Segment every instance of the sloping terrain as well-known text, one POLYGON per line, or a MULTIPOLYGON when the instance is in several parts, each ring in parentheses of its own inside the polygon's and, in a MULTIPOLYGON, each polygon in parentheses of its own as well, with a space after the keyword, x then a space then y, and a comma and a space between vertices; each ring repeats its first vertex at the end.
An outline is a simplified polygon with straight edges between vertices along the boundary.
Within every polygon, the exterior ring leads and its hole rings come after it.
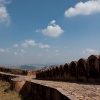
POLYGON ((0 80, 0 100, 21 100, 21 98, 18 93, 15 92, 10 90, 10 84, 7 82, 0 80))

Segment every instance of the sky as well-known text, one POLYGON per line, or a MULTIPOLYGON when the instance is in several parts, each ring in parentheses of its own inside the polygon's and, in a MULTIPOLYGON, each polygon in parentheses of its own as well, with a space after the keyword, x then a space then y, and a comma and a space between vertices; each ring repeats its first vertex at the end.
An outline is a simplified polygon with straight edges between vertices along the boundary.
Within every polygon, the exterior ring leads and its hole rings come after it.
POLYGON ((90 55, 95 54, 99 54, 100 52, 100 4, 100 0, 0 0, 0 65, 5 65, 3 66, 12 65, 33 64, 60 64, 69 63, 72 61, 77 61, 81 58, 88 58, 90 55))

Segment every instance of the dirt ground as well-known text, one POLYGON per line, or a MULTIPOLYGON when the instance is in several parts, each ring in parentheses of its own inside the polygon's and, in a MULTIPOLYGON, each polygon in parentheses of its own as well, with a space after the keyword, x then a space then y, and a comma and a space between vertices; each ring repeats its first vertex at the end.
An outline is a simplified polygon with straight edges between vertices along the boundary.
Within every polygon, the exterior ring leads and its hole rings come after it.
POLYGON ((0 80, 0 100, 21 100, 21 98, 18 93, 15 92, 10 90, 10 84, 7 82, 0 80))

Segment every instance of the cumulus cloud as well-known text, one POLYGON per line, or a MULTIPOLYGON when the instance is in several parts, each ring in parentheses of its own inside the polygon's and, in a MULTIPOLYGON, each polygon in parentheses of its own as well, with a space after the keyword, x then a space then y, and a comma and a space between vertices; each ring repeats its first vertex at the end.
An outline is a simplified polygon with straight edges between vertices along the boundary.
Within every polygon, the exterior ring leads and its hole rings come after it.
POLYGON ((50 48, 50 46, 46 44, 38 43, 40 44, 38 44, 40 48, 50 48))
POLYGON ((18 52, 14 52, 14 55, 18 55, 18 52))
POLYGON ((87 15, 94 14, 100 12, 100 0, 90 0, 86 2, 81 2, 77 3, 74 7, 70 7, 69 9, 65 11, 65 15, 66 17, 70 17, 80 15, 87 15))
POLYGON ((53 20, 49 23, 52 25, 53 25, 57 22, 54 20, 53 20))
POLYGON ((51 37, 58 37, 64 32, 60 26, 54 23, 57 21, 53 20, 52 20, 48 26, 47 27, 47 28, 40 30, 36 30, 36 32, 41 32, 43 35, 51 37))
POLYGON ((35 41, 30 39, 29 40, 25 40, 24 44, 23 42, 22 45, 23 47, 27 48, 29 46, 33 46, 37 45, 35 41))
POLYGON ((16 52, 15 50, 14 55, 16 55, 19 56, 17 55, 21 56, 26 52, 24 51, 26 50, 22 49, 18 52, 16 52))
POLYGON ((54 49, 54 52, 59 53, 60 51, 56 49, 55 51, 54 49))
POLYGON ((83 54, 89 55, 94 54, 98 54, 99 52, 99 51, 87 48, 87 50, 86 48, 83 52, 83 54))
MULTIPOLYGON (((38 46, 40 48, 50 48, 50 46, 46 44, 41 43, 37 43, 33 40, 29 39, 30 40, 25 40, 23 44, 22 42, 22 47, 27 48, 30 46, 38 46)), ((22 51, 23 51, 23 50, 22 49, 22 51)))
POLYGON ((3 5, 8 4, 12 1, 10 0, 0 0, 0 4, 5 4, 3 5))
POLYGON ((8 52, 10 51, 7 49, 0 48, 0 51, 1 53, 8 52))
POLYGON ((0 52, 5 52, 7 50, 0 48, 0 52))
POLYGON ((13 47, 17 48, 18 46, 18 44, 14 44, 13 47))
POLYGON ((10 3, 11 0, 0 0, 0 24, 4 24, 9 25, 10 23, 10 16, 5 5, 10 3))
POLYGON ((24 53, 26 51, 23 49, 21 49, 21 53, 24 53))

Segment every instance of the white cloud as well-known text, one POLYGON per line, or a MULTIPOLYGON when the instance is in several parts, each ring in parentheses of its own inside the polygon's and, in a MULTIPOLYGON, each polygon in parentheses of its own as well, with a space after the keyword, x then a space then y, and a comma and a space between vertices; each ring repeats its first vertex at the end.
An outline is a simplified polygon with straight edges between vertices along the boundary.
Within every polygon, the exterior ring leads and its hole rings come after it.
POLYGON ((59 53, 60 51, 56 49, 55 51, 54 49, 54 52, 59 53))
POLYGON ((22 48, 19 54, 19 55, 23 56, 25 52, 24 48, 23 50, 22 48))
POLYGON ((16 52, 14 52, 14 55, 18 55, 18 53, 16 52))
POLYGON ((25 40, 25 42, 21 45, 26 48, 29 46, 33 46, 37 45, 35 41, 30 39, 29 40, 25 40))
POLYGON ((1 53, 8 52, 10 51, 7 49, 0 48, 0 51, 1 53))
POLYGON ((26 52, 24 51, 26 50, 22 49, 18 52, 16 52, 15 50, 14 55, 23 56, 23 54, 26 52))
POLYGON ((98 54, 99 52, 99 51, 87 48, 87 50, 86 48, 83 52, 83 54, 89 55, 94 54, 98 54))
POLYGON ((10 23, 10 16, 5 5, 9 3, 10 3, 11 0, 0 0, 0 24, 4 24, 9 25, 10 23))
POLYGON ((8 4, 12 1, 10 0, 0 0, 0 4, 4 4, 2 5, 8 4))
POLYGON ((54 20, 53 20, 49 23, 52 25, 53 24, 54 25, 56 21, 54 20))
POLYGON ((34 32, 41 32, 41 30, 37 30, 34 32))
POLYGON ((55 24, 55 22, 57 21, 53 20, 49 23, 51 24, 47 26, 48 27, 42 30, 36 30, 36 32, 42 32, 43 35, 51 37, 58 37, 59 36, 64 32, 60 26, 55 24))
POLYGON ((65 15, 66 17, 70 17, 80 15, 87 15, 94 14, 100 12, 100 0, 90 0, 86 2, 81 2, 77 3, 74 7, 70 7, 69 9, 65 11, 65 15))
POLYGON ((21 53, 24 53, 26 51, 23 49, 21 49, 21 53))
MULTIPOLYGON (((27 48, 30 46, 38 46, 40 48, 44 48, 42 49, 46 48, 50 48, 50 46, 46 44, 41 43, 37 43, 33 40, 29 39, 30 40, 25 40, 23 44, 22 42, 22 47, 27 48)), ((21 52, 24 52, 24 49, 22 49, 21 52)))
POLYGON ((5 52, 7 50, 0 48, 0 52, 5 52))
POLYGON ((46 44, 38 43, 40 44, 38 44, 40 48, 50 48, 50 46, 46 44))
POLYGON ((18 44, 14 44, 13 47, 17 48, 18 46, 18 44))

